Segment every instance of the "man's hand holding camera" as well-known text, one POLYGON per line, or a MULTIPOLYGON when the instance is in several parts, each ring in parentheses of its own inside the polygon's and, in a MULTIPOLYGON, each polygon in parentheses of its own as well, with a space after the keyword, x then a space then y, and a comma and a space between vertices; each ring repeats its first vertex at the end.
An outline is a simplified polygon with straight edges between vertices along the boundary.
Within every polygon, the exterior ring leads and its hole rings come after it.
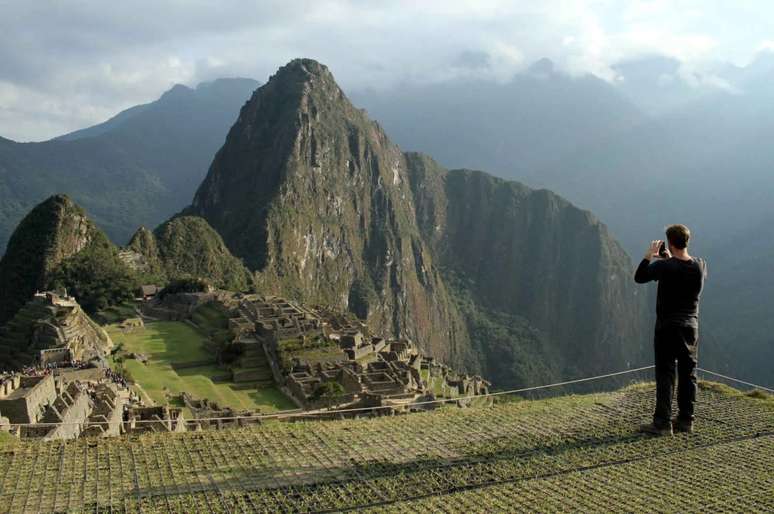
POLYGON ((670 257, 669 251, 666 247, 664 240, 653 240, 650 244, 643 259, 650 261, 656 259, 665 259, 670 257))

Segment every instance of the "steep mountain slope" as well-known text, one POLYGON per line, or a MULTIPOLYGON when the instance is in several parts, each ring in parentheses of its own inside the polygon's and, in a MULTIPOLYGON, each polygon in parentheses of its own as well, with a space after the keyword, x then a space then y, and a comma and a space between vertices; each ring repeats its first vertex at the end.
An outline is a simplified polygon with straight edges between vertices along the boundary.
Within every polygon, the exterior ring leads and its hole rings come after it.
POLYGON ((131 298, 141 282, 163 285, 170 280, 187 277, 204 278, 217 287, 243 291, 253 289, 253 277, 243 264, 229 252, 220 236, 202 218, 186 216, 174 218, 158 227, 154 233, 142 227, 137 231, 126 249, 119 250, 87 216, 86 212, 65 195, 55 195, 35 207, 22 221, 13 233, 6 253, 0 261, 0 325, 11 319, 23 305, 32 299, 35 292, 53 289, 68 291, 89 314, 131 298))
POLYGON ((547 191, 536 191, 477 172, 464 171, 446 172, 427 157, 402 153, 370 119, 344 96, 327 68, 312 60, 295 60, 279 70, 242 110, 187 213, 203 216, 220 233, 231 251, 257 272, 259 285, 309 303, 327 303, 352 310, 384 333, 409 337, 442 360, 473 371, 501 370, 500 385, 544 378, 557 371, 586 371, 624 366, 642 355, 644 302, 624 275, 632 272, 629 259, 596 219, 547 191))
POLYGON ((463 276, 476 278, 470 287, 481 306, 524 317, 543 334, 557 356, 568 363, 583 363, 582 371, 609 369, 611 361, 622 363, 632 358, 632 344, 642 339, 639 294, 630 284, 631 265, 625 252, 609 235, 606 228, 588 212, 578 209, 548 190, 532 190, 520 184, 497 179, 481 172, 454 170, 443 176, 447 203, 445 227, 439 219, 434 227, 442 226, 443 236, 438 253, 444 256, 443 262, 463 276), (635 310, 628 313, 620 309, 624 304, 635 310))
POLYGON ((450 81, 431 85, 406 85, 382 91, 359 91, 352 94, 353 101, 367 109, 370 115, 380 122, 389 136, 403 148, 430 154, 444 166, 485 169, 501 177, 520 180, 552 162, 560 156, 643 121, 644 116, 610 84, 591 75, 571 77, 555 69, 550 61, 544 59, 505 83, 471 79, 450 81))
POLYGON ((193 88, 177 85, 155 102, 127 110, 105 123, 41 143, 17 143, 0 137, 0 252, 4 249, 11 232, 26 212, 49 195, 66 192, 88 210, 100 227, 116 242, 123 244, 140 224, 155 226, 186 205, 233 121, 239 108, 258 83, 248 79, 222 79, 193 88))

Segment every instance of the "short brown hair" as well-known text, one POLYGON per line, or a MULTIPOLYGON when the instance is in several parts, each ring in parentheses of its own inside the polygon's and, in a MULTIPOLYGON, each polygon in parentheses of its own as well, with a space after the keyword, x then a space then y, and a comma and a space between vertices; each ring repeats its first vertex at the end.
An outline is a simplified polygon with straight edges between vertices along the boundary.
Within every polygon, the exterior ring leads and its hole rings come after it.
POLYGON ((669 243, 674 247, 679 249, 683 249, 687 248, 690 237, 690 231, 687 226, 680 224, 674 224, 666 227, 666 236, 669 243))

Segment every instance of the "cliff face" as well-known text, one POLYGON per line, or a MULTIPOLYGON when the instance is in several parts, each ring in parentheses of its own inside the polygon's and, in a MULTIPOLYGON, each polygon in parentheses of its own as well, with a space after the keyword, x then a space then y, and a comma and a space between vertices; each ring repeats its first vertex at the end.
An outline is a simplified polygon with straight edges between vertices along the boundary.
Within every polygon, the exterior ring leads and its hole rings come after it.
POLYGON ((452 365, 502 375, 499 385, 539 379, 567 369, 610 369, 639 357, 644 305, 629 280, 631 262, 598 221, 550 192, 533 190, 477 172, 443 170, 427 157, 402 153, 367 115, 350 104, 326 67, 309 60, 295 60, 279 70, 266 85, 258 89, 242 111, 187 212, 204 217, 222 236, 229 249, 257 273, 259 286, 308 303, 325 303, 352 310, 380 332, 413 338, 425 350, 452 365))
POLYGON ((644 355, 643 337, 648 333, 644 290, 640 293, 631 279, 632 266, 624 250, 609 234, 606 227, 589 212, 579 209, 547 190, 532 190, 520 184, 499 179, 478 171, 462 170, 444 171, 426 157, 414 154, 409 156, 417 172, 412 174, 418 216, 426 239, 433 241, 433 249, 446 270, 469 279, 461 285, 472 295, 479 310, 504 313, 524 318, 551 352, 544 357, 555 359, 566 372, 594 372, 624 366, 644 355))
POLYGON ((50 279, 54 270, 62 261, 86 248, 94 238, 97 230, 81 208, 64 195, 55 195, 38 205, 23 218, 11 237, 5 254, 0 262, 0 325, 8 320, 39 290, 43 290, 50 279))

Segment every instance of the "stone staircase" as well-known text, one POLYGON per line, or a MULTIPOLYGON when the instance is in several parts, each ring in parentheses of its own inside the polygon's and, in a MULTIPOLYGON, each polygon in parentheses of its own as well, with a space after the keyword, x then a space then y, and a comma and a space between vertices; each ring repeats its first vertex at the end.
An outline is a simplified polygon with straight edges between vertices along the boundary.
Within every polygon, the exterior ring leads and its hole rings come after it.
POLYGON ((271 370, 262 346, 258 341, 243 344, 243 353, 232 368, 232 379, 235 384, 250 383, 254 383, 256 387, 266 387, 274 385, 274 382, 271 370))

